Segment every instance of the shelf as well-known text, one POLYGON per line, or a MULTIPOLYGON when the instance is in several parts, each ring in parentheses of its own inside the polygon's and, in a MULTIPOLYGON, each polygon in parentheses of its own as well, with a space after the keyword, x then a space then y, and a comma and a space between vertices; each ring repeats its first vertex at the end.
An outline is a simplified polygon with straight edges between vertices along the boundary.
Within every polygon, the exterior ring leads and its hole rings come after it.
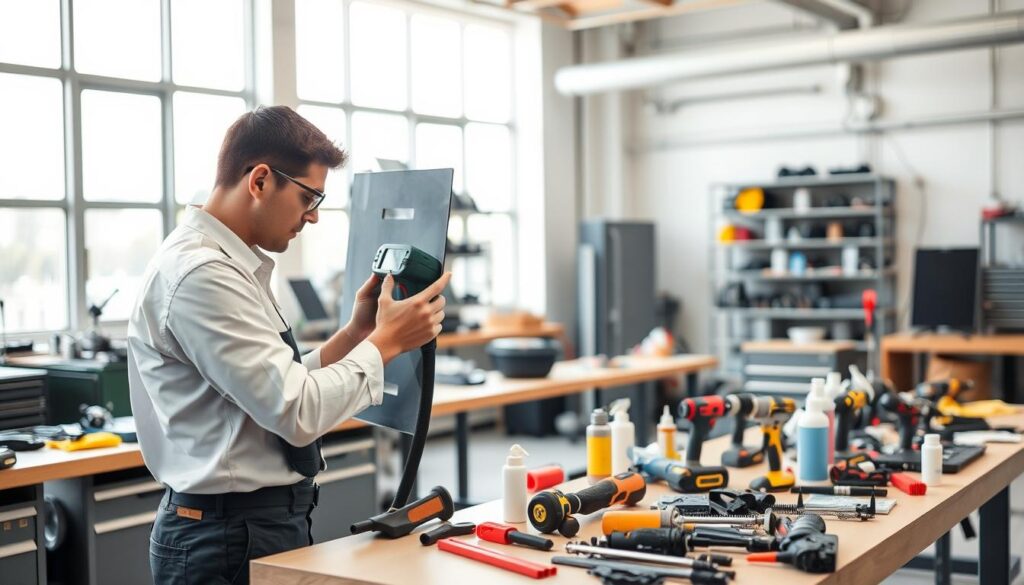
POLYGON ((878 175, 866 173, 862 174, 820 175, 780 177, 773 182, 758 182, 721 184, 725 189, 738 190, 746 188, 761 188, 767 190, 778 190, 802 187, 813 188, 821 188, 857 185, 872 185, 879 182, 891 182, 892 180, 878 175))
POLYGON ((811 238, 795 242, 783 241, 772 243, 762 239, 719 242, 721 248, 734 248, 761 249, 765 250, 777 248, 790 249, 840 249, 846 246, 869 247, 874 247, 880 244, 887 247, 894 245, 894 240, 890 238, 845 238, 838 240, 830 240, 822 238, 811 238))
POLYGON ((774 217, 781 219, 791 219, 870 218, 875 216, 880 210, 883 215, 892 215, 892 206, 883 206, 879 209, 872 207, 857 208, 847 207, 813 207, 804 211, 798 211, 792 208, 775 208, 765 209, 755 212, 743 212, 735 210, 722 210, 721 214, 725 217, 732 219, 745 220, 762 220, 774 217))
MULTIPOLYGON (((724 313, 737 314, 748 317, 756 318, 824 320, 835 319, 863 319, 864 313, 862 309, 782 309, 740 308, 725 308, 719 307, 718 310, 724 313)), ((875 310, 877 315, 885 315, 890 313, 894 310, 890 308, 880 308, 875 310)))
POLYGON ((862 272, 855 275, 847 275, 836 273, 808 274, 801 276, 786 274, 774 274, 760 270, 732 271, 729 276, 731 281, 744 280, 771 282, 787 282, 791 281, 798 282, 843 281, 858 282, 875 280, 879 278, 892 277, 895 273, 894 269, 887 269, 880 273, 876 271, 862 272))

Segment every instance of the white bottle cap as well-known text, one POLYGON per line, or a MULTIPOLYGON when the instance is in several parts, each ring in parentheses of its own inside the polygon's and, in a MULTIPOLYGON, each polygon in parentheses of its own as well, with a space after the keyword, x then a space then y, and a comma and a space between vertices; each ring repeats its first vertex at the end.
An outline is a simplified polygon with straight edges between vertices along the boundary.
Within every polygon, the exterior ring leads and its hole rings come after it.
POLYGON ((662 425, 670 425, 675 428, 675 421, 670 412, 669 404, 663 407, 663 412, 661 416, 660 423, 662 425))
POLYGON ((630 406, 630 401, 627 397, 623 399, 617 400, 611 406, 610 411, 613 416, 615 421, 620 422, 629 422, 629 415, 628 410, 630 406))
POLYGON ((833 395, 829 398, 835 398, 841 390, 842 380, 841 373, 832 371, 827 374, 826 383, 826 388, 830 390, 833 395))
POLYGON ((518 444, 513 444, 510 448, 508 456, 507 455, 506 465, 511 466, 523 466, 523 457, 529 455, 527 451, 518 444))
POLYGON ((805 412, 821 412, 823 413, 829 409, 829 401, 824 391, 825 380, 822 378, 813 378, 811 381, 811 388, 805 402, 805 412))
POLYGON ((924 435, 924 444, 930 446, 937 446, 941 445, 940 440, 940 435, 932 433, 924 435))

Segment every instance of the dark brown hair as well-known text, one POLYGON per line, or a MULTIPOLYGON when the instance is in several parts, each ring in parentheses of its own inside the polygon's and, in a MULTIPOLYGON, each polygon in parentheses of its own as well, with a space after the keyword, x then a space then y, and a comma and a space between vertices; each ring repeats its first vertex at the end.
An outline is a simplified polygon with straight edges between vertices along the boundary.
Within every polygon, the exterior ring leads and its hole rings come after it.
POLYGON ((219 152, 216 179, 216 186, 230 186, 236 184, 250 167, 263 163, 292 176, 303 176, 311 163, 319 163, 331 168, 339 167, 347 161, 348 155, 311 123, 287 106, 261 106, 237 119, 227 131, 219 152))

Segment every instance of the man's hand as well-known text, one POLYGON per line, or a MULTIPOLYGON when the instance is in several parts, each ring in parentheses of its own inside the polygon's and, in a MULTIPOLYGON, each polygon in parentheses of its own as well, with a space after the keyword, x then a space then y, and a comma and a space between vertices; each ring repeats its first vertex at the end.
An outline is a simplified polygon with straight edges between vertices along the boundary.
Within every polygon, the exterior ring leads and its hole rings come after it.
POLYGON ((375 329, 378 304, 377 288, 381 281, 378 275, 371 273, 370 277, 361 287, 356 294, 353 306, 353 311, 349 322, 344 329, 352 340, 358 343, 367 338, 375 329))
POLYGON ((451 273, 447 272, 421 292, 410 298, 397 301, 391 297, 395 285, 394 278, 391 274, 385 276, 377 302, 376 327, 367 339, 378 348, 385 364, 400 354, 420 347, 436 337, 440 333, 446 300, 441 294, 451 277, 451 273))

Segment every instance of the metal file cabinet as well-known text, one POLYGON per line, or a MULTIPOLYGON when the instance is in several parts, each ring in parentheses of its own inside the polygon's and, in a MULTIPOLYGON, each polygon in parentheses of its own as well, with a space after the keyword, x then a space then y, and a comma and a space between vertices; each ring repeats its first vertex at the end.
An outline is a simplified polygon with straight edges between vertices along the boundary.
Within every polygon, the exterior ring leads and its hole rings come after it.
POLYGON ((839 371, 845 379, 849 377, 848 367, 853 363, 863 370, 865 366, 864 353, 856 350, 856 344, 846 341, 825 341, 803 345, 797 345, 784 340, 744 342, 741 347, 742 355, 743 391, 763 395, 774 395, 793 398, 801 401, 808 394, 811 378, 825 378, 830 371, 839 371))
MULTIPOLYGON (((46 483, 45 492, 56 499, 65 512, 66 537, 62 545, 47 555, 51 582, 72 585, 127 585, 152 583, 148 555, 150 530, 165 489, 143 467, 130 470, 46 483)), ((317 542, 338 538, 349 534, 349 525, 375 513, 376 485, 375 443, 370 428, 326 436, 323 453, 329 467, 316 478, 321 485, 320 504, 314 513, 313 534, 317 542)))
POLYGON ((42 486, 34 485, 0 491, 0 582, 12 585, 35 585, 47 583, 45 555, 43 543, 43 526, 41 510, 43 509, 42 486))

